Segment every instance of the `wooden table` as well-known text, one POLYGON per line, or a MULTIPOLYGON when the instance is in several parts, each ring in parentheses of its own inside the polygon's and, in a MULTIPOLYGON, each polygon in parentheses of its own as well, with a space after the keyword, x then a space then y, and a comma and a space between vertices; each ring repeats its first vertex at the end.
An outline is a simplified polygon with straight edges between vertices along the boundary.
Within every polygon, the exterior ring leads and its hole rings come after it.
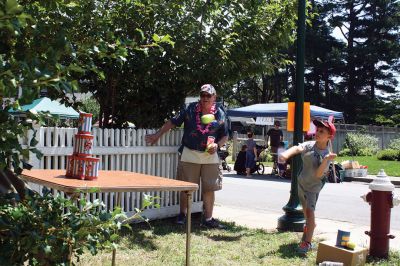
MULTIPOLYGON (((25 180, 31 182, 67 193, 83 193, 88 192, 94 188, 98 188, 102 192, 113 192, 118 193, 117 198, 121 200, 121 192, 137 192, 160 191, 181 191, 187 193, 187 208, 186 237, 186 265, 190 265, 190 246, 191 224, 191 213, 192 193, 198 189, 198 184, 171 179, 131 172, 123 171, 99 171, 98 179, 91 181, 65 178, 65 170, 24 170, 20 177, 25 180)), ((113 249, 113 254, 112 265, 115 265, 115 257, 116 251, 113 249)))

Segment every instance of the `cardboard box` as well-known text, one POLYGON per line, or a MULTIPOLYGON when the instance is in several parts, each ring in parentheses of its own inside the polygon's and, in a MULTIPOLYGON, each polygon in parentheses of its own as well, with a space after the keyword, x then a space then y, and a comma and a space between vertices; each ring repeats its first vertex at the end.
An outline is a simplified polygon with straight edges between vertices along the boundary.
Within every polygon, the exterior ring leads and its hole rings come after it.
POLYGON ((358 161, 354 161, 349 160, 341 162, 341 164, 344 169, 359 169, 360 167, 359 163, 358 161))
POLYGON ((325 241, 320 243, 319 243, 316 262, 319 263, 326 261, 338 262, 342 262, 346 266, 360 266, 365 265, 367 254, 368 256, 368 249, 356 246, 354 250, 351 250, 335 246, 335 243, 331 241, 325 241))

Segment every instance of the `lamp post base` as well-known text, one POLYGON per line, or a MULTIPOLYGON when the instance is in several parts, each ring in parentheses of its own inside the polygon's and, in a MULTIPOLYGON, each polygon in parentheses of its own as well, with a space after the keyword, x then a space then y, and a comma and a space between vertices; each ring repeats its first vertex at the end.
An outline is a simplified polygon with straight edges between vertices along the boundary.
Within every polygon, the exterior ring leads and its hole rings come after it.
POLYGON ((280 231, 286 231, 299 232, 303 232, 303 227, 305 223, 305 222, 304 218, 293 219, 292 217, 288 217, 287 215, 282 215, 278 220, 278 225, 277 229, 280 231))
POLYGON ((278 224, 277 229, 280 231, 286 231, 303 232, 303 227, 305 223, 305 221, 301 206, 295 206, 297 207, 289 206, 285 206, 284 208, 285 214, 278 219, 278 224))

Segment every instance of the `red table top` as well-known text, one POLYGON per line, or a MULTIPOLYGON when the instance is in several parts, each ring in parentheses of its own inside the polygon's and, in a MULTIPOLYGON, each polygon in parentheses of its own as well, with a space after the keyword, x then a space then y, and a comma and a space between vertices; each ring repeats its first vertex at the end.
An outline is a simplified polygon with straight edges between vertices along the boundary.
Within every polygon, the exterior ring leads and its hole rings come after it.
POLYGON ((99 175, 97 180, 82 180, 67 178, 65 176, 65 170, 41 170, 24 170, 20 177, 24 180, 69 193, 77 192, 75 190, 87 191, 94 188, 98 188, 102 192, 128 192, 167 191, 194 191, 198 189, 198 184, 171 179, 126 171, 99 171, 99 175))

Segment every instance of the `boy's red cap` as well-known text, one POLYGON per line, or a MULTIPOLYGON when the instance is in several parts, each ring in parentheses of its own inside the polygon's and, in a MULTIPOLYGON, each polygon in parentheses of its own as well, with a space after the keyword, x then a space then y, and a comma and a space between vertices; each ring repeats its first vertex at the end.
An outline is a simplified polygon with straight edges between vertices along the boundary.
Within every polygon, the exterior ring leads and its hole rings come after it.
POLYGON ((334 138, 336 133, 336 129, 335 125, 331 122, 320 120, 313 120, 313 124, 317 127, 323 127, 327 128, 332 136, 332 140, 334 138))

